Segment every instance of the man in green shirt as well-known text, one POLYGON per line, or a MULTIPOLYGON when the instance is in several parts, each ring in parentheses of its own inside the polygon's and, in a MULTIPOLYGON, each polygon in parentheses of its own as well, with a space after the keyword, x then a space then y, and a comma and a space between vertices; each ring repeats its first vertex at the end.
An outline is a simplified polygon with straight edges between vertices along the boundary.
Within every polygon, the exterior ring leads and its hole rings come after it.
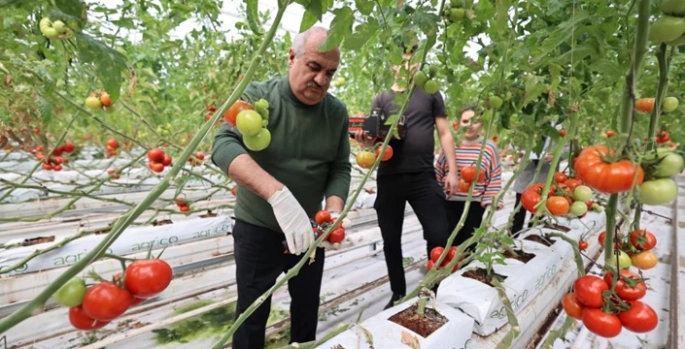
MULTIPOLYGON (((290 67, 288 76, 250 83, 241 99, 253 104, 262 97, 269 102, 269 121, 267 127, 271 134, 271 143, 262 151, 249 151, 244 145, 240 131, 225 123, 214 139, 212 162, 223 170, 238 186, 233 235, 238 295, 236 314, 240 314, 275 283, 279 275, 295 265, 315 239, 310 221, 325 201, 325 208, 335 217, 342 211, 350 189, 351 171, 347 108, 344 103, 327 93, 331 80, 339 65, 340 55, 339 49, 321 52, 317 49, 326 40, 327 32, 325 28, 313 27, 295 37, 288 58, 290 67), (291 254, 284 254, 284 240, 291 254)), ((305 342, 315 340, 318 318, 319 297, 324 261, 324 248, 316 248, 315 262, 305 264, 296 277, 289 281, 291 326, 291 342, 305 342)), ((264 348, 265 328, 270 310, 270 297, 234 333, 232 345, 233 349, 264 348)))

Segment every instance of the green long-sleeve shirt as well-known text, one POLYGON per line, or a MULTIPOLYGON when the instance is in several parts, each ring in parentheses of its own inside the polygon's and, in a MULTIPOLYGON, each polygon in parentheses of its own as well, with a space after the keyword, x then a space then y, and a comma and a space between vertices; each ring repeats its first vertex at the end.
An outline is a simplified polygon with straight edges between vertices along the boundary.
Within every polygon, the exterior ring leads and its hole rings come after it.
MULTIPOLYGON (((262 97, 269 102, 269 122, 267 127, 271 134, 271 143, 266 149, 256 152, 248 150, 242 141, 242 136, 238 130, 225 123, 215 136, 211 161, 225 173, 231 163, 238 155, 248 153, 259 166, 289 188, 308 215, 313 218, 317 210, 321 209, 323 199, 335 195, 346 201, 349 193, 351 177, 350 148, 348 129, 349 118, 345 104, 333 96, 329 94, 317 105, 309 106, 302 103, 293 95, 287 76, 262 82, 253 82, 248 85, 241 99, 254 103, 262 97)), ((249 190, 239 187, 234 213, 236 219, 281 232, 280 228, 269 203, 249 190)))

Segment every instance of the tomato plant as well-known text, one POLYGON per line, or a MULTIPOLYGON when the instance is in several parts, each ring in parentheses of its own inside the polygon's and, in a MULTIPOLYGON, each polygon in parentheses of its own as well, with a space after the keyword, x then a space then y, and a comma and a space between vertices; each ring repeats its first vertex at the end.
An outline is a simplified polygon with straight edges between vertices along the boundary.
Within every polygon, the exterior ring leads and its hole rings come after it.
POLYGON ((148 298, 156 296, 167 288, 173 278, 173 271, 170 265, 166 262, 160 259, 134 260, 126 269, 124 279, 124 284, 127 290, 134 296, 138 298, 148 298))

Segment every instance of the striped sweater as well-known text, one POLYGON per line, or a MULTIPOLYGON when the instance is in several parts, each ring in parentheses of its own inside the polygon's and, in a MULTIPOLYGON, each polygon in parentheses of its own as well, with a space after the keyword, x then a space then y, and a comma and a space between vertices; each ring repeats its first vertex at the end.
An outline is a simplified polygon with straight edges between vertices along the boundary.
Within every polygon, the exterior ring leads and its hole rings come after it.
MULTIPOLYGON (((502 189, 501 168, 501 163, 497 147, 493 142, 487 141, 484 149, 483 156, 481 160, 481 168, 484 172, 485 176, 483 183, 476 183, 473 192, 472 201, 481 202, 484 204, 491 204, 495 196, 502 189)), ((464 140, 459 146, 455 147, 455 157, 458 168, 460 172, 464 168, 475 165, 478 159, 483 138, 479 137, 478 139, 472 141, 464 140)), ((444 153, 442 151, 436 162, 435 166, 436 176, 439 183, 443 185, 449 169, 444 153)), ((459 192, 446 199, 450 201, 466 201, 468 194, 459 192)))

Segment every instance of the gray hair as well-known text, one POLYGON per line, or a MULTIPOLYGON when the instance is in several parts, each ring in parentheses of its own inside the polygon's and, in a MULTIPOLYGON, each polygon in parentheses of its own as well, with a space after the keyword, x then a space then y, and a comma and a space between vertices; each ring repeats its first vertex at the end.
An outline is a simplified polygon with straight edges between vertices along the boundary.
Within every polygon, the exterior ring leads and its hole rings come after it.
POLYGON ((304 48, 307 41, 310 35, 315 32, 320 33, 326 33, 329 31, 325 28, 320 26, 314 26, 301 33, 296 34, 292 42, 292 48, 294 52, 296 57, 301 56, 304 52, 304 48))

